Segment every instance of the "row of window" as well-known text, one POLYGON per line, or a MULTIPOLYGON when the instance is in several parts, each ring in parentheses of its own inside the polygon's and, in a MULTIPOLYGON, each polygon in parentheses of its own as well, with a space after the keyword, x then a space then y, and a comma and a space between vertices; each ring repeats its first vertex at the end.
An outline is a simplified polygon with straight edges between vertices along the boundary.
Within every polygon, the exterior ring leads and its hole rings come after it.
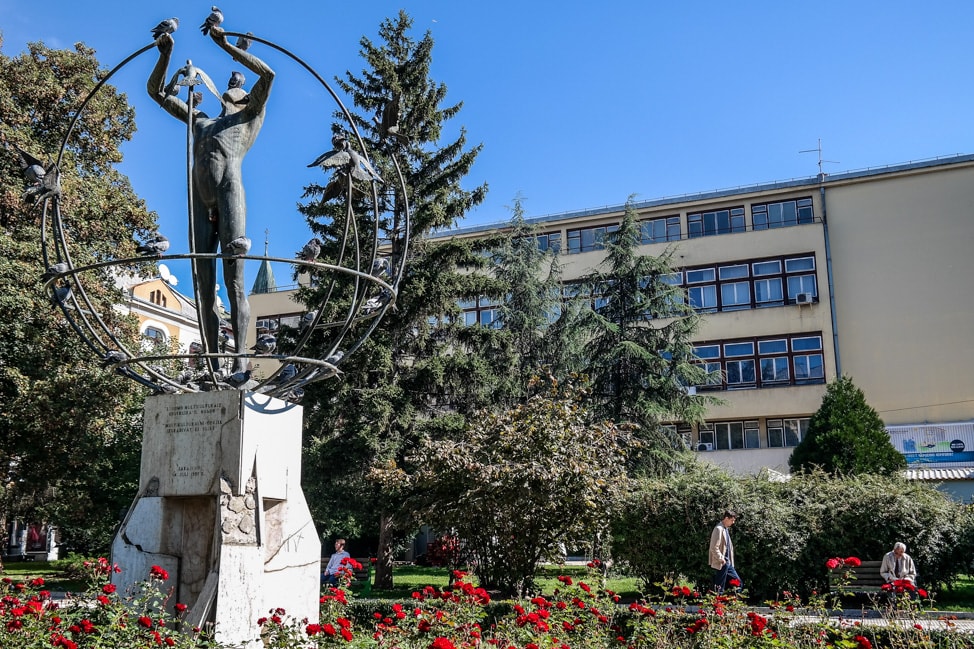
MULTIPOLYGON (((664 278, 667 283, 684 288, 689 305, 700 313, 720 312, 817 302, 816 257, 809 253, 804 255, 786 256, 714 266, 690 268, 684 271, 676 271, 664 278)), ((465 325, 498 326, 499 301, 494 298, 478 298, 460 302, 465 325)), ((569 299, 583 292, 583 285, 575 283, 565 283, 562 288, 563 298, 569 299)), ((591 296, 593 309, 600 309, 608 303, 608 299, 596 294, 591 296)))
POLYGON ((712 450, 724 450, 795 447, 801 442, 807 432, 810 419, 804 418, 766 419, 763 436, 758 420, 704 423, 700 425, 698 431, 698 443, 694 448, 701 451, 712 450))
MULTIPOLYGON (((765 230, 815 222, 811 197, 793 200, 751 205, 751 230, 765 230)), ((746 231, 745 207, 733 207, 687 214, 687 238, 693 238, 746 231)), ((575 254, 603 249, 605 237, 619 228, 618 223, 588 227, 568 229, 566 233, 566 254, 575 254)), ((640 224, 640 239, 642 244, 678 241, 683 238, 681 216, 669 216, 643 220, 640 224)), ((551 232, 535 236, 539 249, 560 251, 562 242, 561 232, 551 232)))
POLYGON ((759 308, 815 301, 817 297, 816 262, 813 253, 804 255, 764 259, 750 262, 695 268, 675 273, 670 283, 685 286, 690 306, 700 312, 712 312, 759 308))
POLYGON ((820 333, 786 335, 771 337, 696 344, 693 350, 708 374, 708 381, 699 388, 707 389, 740 389, 821 383, 825 381, 822 337, 820 333))

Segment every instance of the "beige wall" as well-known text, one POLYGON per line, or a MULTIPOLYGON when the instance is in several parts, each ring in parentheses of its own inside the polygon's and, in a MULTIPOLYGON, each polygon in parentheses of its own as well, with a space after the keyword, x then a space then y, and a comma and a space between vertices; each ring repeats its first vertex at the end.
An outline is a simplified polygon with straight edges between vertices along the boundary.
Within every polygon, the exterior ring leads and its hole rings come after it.
POLYGON ((841 370, 852 377, 887 424, 964 421, 974 419, 974 347, 970 334, 974 326, 974 300, 971 287, 974 276, 974 164, 917 172, 828 188, 826 197, 835 276, 841 370))

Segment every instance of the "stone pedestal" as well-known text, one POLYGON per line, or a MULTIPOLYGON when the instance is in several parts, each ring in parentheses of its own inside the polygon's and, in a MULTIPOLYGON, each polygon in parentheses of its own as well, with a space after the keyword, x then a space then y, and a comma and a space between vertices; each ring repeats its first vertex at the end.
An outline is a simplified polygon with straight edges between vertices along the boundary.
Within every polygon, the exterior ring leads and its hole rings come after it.
POLYGON ((316 623, 319 617, 320 543, 300 485, 302 408, 259 394, 235 391, 221 391, 190 394, 153 396, 146 400, 139 493, 112 543, 113 560, 124 570, 112 578, 121 593, 147 577, 152 564, 168 570, 173 593, 168 606, 181 602, 189 607, 187 622, 191 627, 214 623, 217 642, 243 647, 258 647, 259 630, 255 622, 273 608, 284 608, 290 616, 316 623))

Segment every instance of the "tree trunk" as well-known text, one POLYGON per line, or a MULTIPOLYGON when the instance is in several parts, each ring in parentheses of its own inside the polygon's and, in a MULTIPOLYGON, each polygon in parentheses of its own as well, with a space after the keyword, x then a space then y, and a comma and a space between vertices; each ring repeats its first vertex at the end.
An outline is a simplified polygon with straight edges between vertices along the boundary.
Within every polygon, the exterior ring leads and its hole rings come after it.
POLYGON ((378 589, 393 589, 393 536, 394 532, 392 518, 383 512, 380 518, 378 553, 374 581, 374 587, 378 589))

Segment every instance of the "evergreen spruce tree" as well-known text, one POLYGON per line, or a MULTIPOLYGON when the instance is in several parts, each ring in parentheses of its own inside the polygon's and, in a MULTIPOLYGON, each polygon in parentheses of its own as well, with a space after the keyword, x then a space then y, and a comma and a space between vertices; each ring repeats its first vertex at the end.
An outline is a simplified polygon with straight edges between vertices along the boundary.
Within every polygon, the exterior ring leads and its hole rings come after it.
POLYGON ((885 475, 893 475, 906 467, 905 457, 895 449, 878 414, 867 402, 864 394, 848 376, 843 376, 829 385, 820 407, 811 418, 807 432, 788 460, 793 472, 810 471, 818 467, 830 474, 839 476, 871 473, 885 475))
POLYGON ((699 326, 699 317, 686 302, 682 290, 671 281, 673 248, 669 249, 660 257, 639 254, 640 227, 631 196, 626 205, 624 217, 617 231, 607 234, 602 243, 608 254, 598 269, 586 278, 593 306, 587 317, 590 336, 586 349, 592 386, 593 409, 598 415, 616 422, 637 425, 645 447, 636 462, 638 471, 659 474, 671 470, 674 457, 685 449, 685 445, 659 424, 666 421, 697 422, 713 398, 688 394, 686 387, 705 383, 705 372, 696 364, 691 338, 699 326))
MULTIPOLYGON (((31 42, 27 51, 12 57, 0 54, 0 237, 0 351, 0 517, 57 524, 65 542, 80 552, 106 552, 120 512, 129 504, 137 488, 143 392, 134 382, 101 368, 93 352, 82 344, 59 308, 52 307, 40 279, 43 268, 40 243, 41 207, 22 197, 26 184, 14 145, 43 161, 53 159, 81 102, 103 75, 92 50, 80 44, 62 51, 31 42)), ((121 160, 120 145, 135 133, 134 112, 120 92, 107 85, 92 99, 73 130, 61 162, 61 210, 69 227, 72 262, 75 267, 115 258, 136 256, 133 235, 144 237, 153 226, 155 219, 114 166, 121 160)), ((86 296, 104 320, 120 337, 134 341, 137 329, 113 307, 124 299, 106 269, 81 274, 86 296)))
MULTIPOLYGON (((444 105, 447 87, 429 79, 433 40, 429 32, 417 42, 409 34, 414 21, 402 12, 380 24, 378 44, 363 37, 361 53, 368 66, 358 77, 349 72, 337 84, 352 97, 354 122, 373 156, 372 162, 391 188, 398 172, 389 153, 396 151, 409 196, 385 190, 380 199, 385 215, 379 225, 379 241, 370 240, 367 232, 358 231, 364 251, 398 236, 404 228, 407 197, 412 213, 412 238, 408 251, 395 246, 389 251, 395 268, 405 254, 405 269, 397 302, 363 346, 344 364, 342 380, 313 384, 304 398, 306 417, 306 489, 316 519, 325 532, 363 537, 378 529, 376 585, 392 586, 392 554, 396 540, 411 529, 408 512, 401 512, 401 495, 396 481, 376 477, 397 475, 408 451, 423 432, 448 435, 463 426, 463 417, 489 402, 500 367, 490 365, 477 350, 502 344, 491 327, 464 327, 458 301, 489 296, 498 301, 504 293, 487 274, 472 272, 485 264, 488 258, 462 241, 432 244, 427 238, 433 230, 453 225, 486 196, 486 184, 467 191, 461 184, 482 146, 468 147, 464 130, 453 142, 441 143, 445 123, 457 115, 463 104, 444 105), (393 102, 399 105, 398 138, 385 138, 375 117, 393 102)), ((341 235, 349 230, 340 201, 327 200, 327 187, 310 186, 305 195, 312 200, 302 208, 314 230, 325 238, 324 260, 337 260, 341 235)), ((328 293, 336 314, 342 312, 344 294, 327 281, 318 281, 299 297, 311 305, 328 293)), ((333 130, 350 134, 351 126, 339 112, 333 130)))

